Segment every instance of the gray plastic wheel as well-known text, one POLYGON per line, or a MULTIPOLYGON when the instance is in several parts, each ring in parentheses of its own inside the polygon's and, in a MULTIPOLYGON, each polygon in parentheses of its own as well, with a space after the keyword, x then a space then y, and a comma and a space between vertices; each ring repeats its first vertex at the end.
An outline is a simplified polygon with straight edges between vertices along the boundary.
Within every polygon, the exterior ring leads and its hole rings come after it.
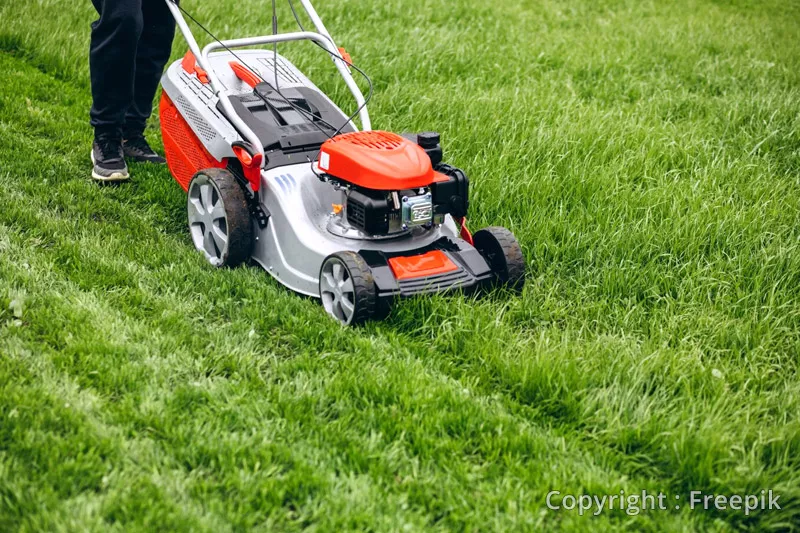
POLYGON ((359 254, 351 251, 333 253, 324 260, 320 271, 319 284, 321 301, 326 311, 342 324, 347 325, 355 325, 364 323, 375 315, 377 299, 374 279, 370 268, 359 254))
POLYGON ((240 185, 229 171, 222 169, 204 169, 195 175, 189 185, 187 207, 189 227, 194 245, 214 267, 235 267, 250 257, 253 242, 252 227, 247 201, 240 185))

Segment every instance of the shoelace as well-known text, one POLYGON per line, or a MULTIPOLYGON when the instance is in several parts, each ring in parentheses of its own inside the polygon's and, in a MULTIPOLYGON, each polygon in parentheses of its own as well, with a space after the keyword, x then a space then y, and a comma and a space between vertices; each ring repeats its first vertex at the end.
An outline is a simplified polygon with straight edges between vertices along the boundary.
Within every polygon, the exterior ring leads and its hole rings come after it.
POLYGON ((151 148, 144 137, 137 137, 125 140, 125 144, 127 148, 138 151, 144 154, 152 154, 153 150, 151 148))
POLYGON ((121 142, 115 139, 104 139, 103 138, 96 140, 102 156, 103 160, 108 161, 113 161, 122 159, 121 142))

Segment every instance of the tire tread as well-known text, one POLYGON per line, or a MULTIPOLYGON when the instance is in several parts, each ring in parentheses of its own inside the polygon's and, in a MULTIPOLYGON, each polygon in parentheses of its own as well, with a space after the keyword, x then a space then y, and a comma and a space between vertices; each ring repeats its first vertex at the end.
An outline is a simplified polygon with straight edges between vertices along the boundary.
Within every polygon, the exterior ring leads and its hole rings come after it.
POLYGON ((225 169, 215 168, 200 170, 195 176, 202 174, 211 179, 217 187, 225 208, 228 239, 228 253, 220 266, 231 268, 235 267, 251 258, 253 242, 253 229, 249 207, 243 189, 231 172, 225 169))
POLYGON ((359 325, 366 322, 375 316, 377 304, 377 290, 371 270, 364 259, 358 253, 351 251, 341 251, 333 254, 324 260, 327 262, 330 258, 335 257, 342 261, 347 269, 354 285, 355 309, 355 313, 349 325, 359 325))
POLYGON ((524 287, 525 280, 526 264, 521 248, 516 238, 511 231, 506 228, 497 226, 491 226, 477 231, 473 237, 477 249, 490 265, 499 283, 507 287, 514 292, 521 293, 524 287), (502 254, 503 261, 501 263, 498 258, 489 263, 487 248, 492 245, 492 240, 502 254))

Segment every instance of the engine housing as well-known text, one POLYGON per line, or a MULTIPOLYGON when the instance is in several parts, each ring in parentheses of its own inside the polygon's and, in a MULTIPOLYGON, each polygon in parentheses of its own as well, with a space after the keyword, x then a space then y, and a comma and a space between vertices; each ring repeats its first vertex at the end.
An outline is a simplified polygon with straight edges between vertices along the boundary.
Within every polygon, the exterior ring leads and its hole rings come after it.
POLYGON ((325 173, 324 178, 343 190, 344 198, 341 215, 349 225, 368 235, 383 236, 403 232, 415 227, 429 228, 444 222, 444 216, 465 217, 468 209, 468 192, 469 180, 463 171, 443 163, 439 134, 432 132, 401 136, 393 133, 369 131, 342 135, 325 142, 320 153, 319 168, 325 173))

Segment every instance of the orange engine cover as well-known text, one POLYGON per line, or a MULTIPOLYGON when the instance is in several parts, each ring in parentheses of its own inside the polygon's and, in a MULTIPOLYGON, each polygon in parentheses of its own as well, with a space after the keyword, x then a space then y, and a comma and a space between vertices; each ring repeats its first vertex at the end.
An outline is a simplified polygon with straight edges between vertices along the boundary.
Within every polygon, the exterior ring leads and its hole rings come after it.
POLYGON ((361 187, 377 190, 398 190, 428 186, 435 180, 435 174, 429 157, 420 146, 394 133, 379 131, 364 131, 344 134, 327 141, 322 145, 319 160, 319 168, 326 173, 337 178, 361 187))

